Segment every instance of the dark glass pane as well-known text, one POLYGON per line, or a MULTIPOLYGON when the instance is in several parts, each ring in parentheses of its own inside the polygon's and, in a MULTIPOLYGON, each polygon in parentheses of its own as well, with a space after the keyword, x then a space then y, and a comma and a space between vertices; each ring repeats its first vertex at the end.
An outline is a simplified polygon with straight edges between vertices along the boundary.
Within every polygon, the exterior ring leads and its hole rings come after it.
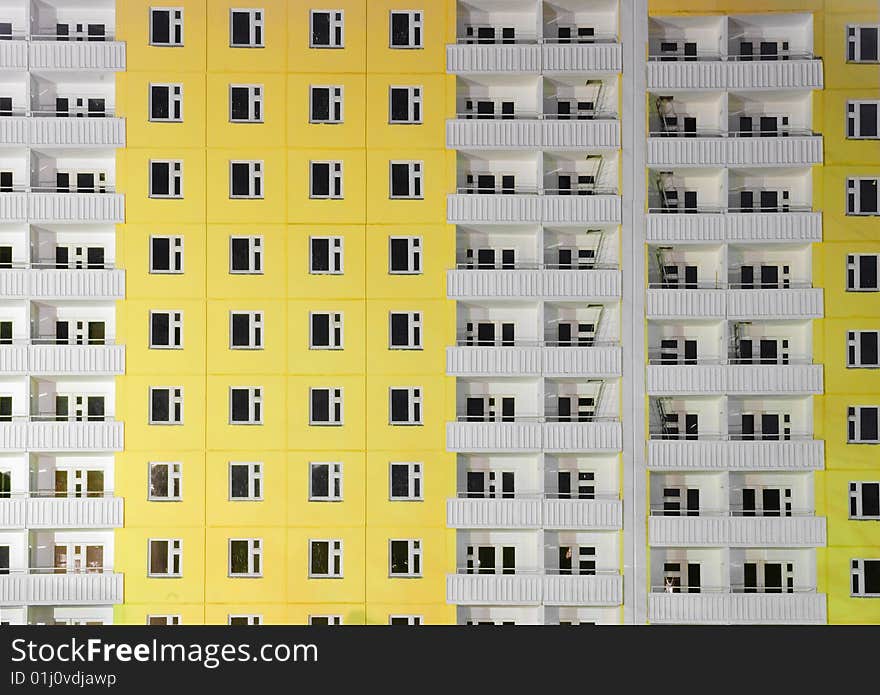
POLYGON ((330 271, 329 243, 327 239, 311 239, 311 270, 314 272, 330 271))
POLYGON ((860 412, 860 439, 864 441, 876 441, 878 438, 878 414, 876 408, 862 408, 860 412))
POLYGON ((409 97, 407 89, 397 88, 391 89, 391 121, 405 121, 409 120, 409 97))
POLYGON ((153 421, 163 422, 169 420, 169 392, 164 389, 156 389, 151 392, 151 412, 153 421))
POLYGON ((249 13, 245 12, 232 12, 232 43, 235 45, 250 45, 250 28, 249 13))
POLYGON ((232 389, 231 394, 232 420, 238 422, 249 420, 249 408, 250 400, 248 391, 245 389, 232 389))
POLYGON ((878 107, 876 103, 862 104, 859 106, 860 110, 860 135, 864 137, 877 137, 878 133, 877 125, 878 107))
POLYGON ((863 483, 862 488, 862 516, 875 517, 880 516, 880 483, 863 483))
POLYGON ((245 196, 250 194, 249 186, 250 180, 250 169, 248 164, 244 163, 234 163, 231 168, 232 186, 232 195, 245 196))
POLYGON ((408 251, 409 245, 407 239, 391 239, 391 269, 394 271, 404 271, 408 270, 408 251))
POLYGON ((405 314, 396 313, 391 315, 391 342, 392 346, 407 346, 409 341, 409 317, 405 314))
POLYGON ((326 12, 316 12, 312 14, 312 44, 316 46, 326 46, 330 44, 330 15, 326 12))
POLYGON ((329 196, 330 192, 330 165, 327 163, 314 163, 312 166, 312 195, 317 196, 329 196))
POLYGON ((151 42, 155 44, 166 44, 170 42, 170 11, 166 10, 152 10, 152 27, 151 42))
POLYGON ((391 42, 392 46, 409 46, 409 16, 405 13, 392 13, 391 20, 391 42))
POLYGON ((326 88, 316 88, 312 90, 312 111, 311 118, 315 121, 325 121, 330 119, 330 90, 326 88))
MULTIPOLYGON (((408 466, 404 465, 391 465, 391 497, 409 497, 409 483, 408 466)), ((482 490, 482 483, 480 483, 480 490, 482 490)), ((482 482, 482 475, 480 479, 482 482)))
POLYGON ((312 466, 311 471, 311 483, 312 495, 318 497, 326 497, 329 493, 329 465, 322 464, 312 466))
POLYGON ((240 346, 248 346, 250 342, 250 317, 246 314, 238 313, 232 315, 232 345, 237 347, 240 346))
POLYGON ((245 498, 249 497, 249 476, 248 467, 243 465, 236 465, 231 467, 231 497, 236 498, 245 498))
POLYGON ((154 195, 170 195, 169 180, 169 164, 165 162, 154 162, 151 166, 151 193, 154 195))
POLYGON ((241 540, 234 540, 230 542, 230 568, 232 573, 248 573, 248 545, 247 541, 241 540))
POLYGON ((860 28, 860 56, 862 61, 874 61, 878 60, 878 29, 874 28, 860 28))
POLYGON ((326 314, 312 314, 312 342, 313 346, 328 346, 330 343, 330 317, 326 314))
POLYGON ((160 86, 151 86, 151 119, 165 119, 169 118, 169 91, 168 87, 160 86))
POLYGON ((404 389, 391 389, 391 418, 392 422, 405 422, 409 421, 409 393, 404 389))
POLYGON ((152 270, 157 271, 170 270, 170 239, 166 238, 151 238, 152 254, 152 270))
POLYGON ((151 339, 152 345, 165 346, 169 344, 170 326, 169 315, 165 313, 153 313, 151 316, 151 339))
POLYGON ((326 422, 330 420, 329 403, 329 392, 325 389, 314 389, 311 393, 311 404, 312 420, 319 422, 326 422))
POLYGON ((231 118, 234 120, 249 120, 249 89, 246 87, 233 87, 231 90, 231 118))
POLYGON ((864 255, 859 257, 859 266, 860 288, 876 288, 878 284, 877 268, 878 264, 876 255, 864 255))
POLYGON ((409 166, 405 164, 392 164, 391 169, 391 181, 392 195, 399 196, 407 196, 410 194, 409 185, 409 166))
POLYGON ((311 572, 314 574, 327 574, 329 570, 329 550, 328 543, 324 542, 315 542, 311 544, 311 572))

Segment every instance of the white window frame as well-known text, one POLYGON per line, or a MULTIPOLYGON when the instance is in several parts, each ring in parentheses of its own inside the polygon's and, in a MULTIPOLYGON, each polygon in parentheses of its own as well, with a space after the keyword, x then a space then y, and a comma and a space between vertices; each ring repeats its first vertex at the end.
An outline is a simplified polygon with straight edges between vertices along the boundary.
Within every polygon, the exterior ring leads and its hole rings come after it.
POLYGON ((309 615, 308 619, 309 621, 309 625, 315 625, 314 619, 327 619, 327 626, 338 626, 343 625, 343 616, 339 615, 309 615))
POLYGON ((863 512, 863 491, 865 485, 873 485, 880 486, 880 481, 873 481, 868 480, 864 481, 849 481, 849 488, 850 507, 848 518, 854 520, 880 520, 880 515, 865 515, 863 512), (855 502, 856 510, 854 515, 852 512, 852 503, 855 502))
POLYGON ((309 47, 320 49, 340 49, 345 47, 345 23, 344 10, 340 9, 310 9, 308 32, 309 30, 309 47), (329 14, 330 36, 330 44, 314 44, 314 16, 317 14, 329 14), (339 43, 335 43, 336 28, 340 29, 340 39, 339 43))
POLYGON ((423 389, 420 387, 413 387, 391 386, 388 393, 389 413, 389 425, 394 426, 419 426, 423 425, 423 408, 422 393, 423 389), (408 410, 409 418, 407 421, 397 422, 392 419, 392 396, 394 391, 403 391, 407 392, 408 400, 408 410))
POLYGON ((424 162, 420 160, 389 160, 389 198, 393 200, 424 200, 424 162), (404 195, 395 194, 393 190, 393 167, 402 165, 407 166, 408 170, 408 193, 404 195))
POLYGON ((149 160, 149 198, 158 199, 184 199, 183 165, 184 166, 183 160, 155 159, 149 160), (167 164, 169 167, 169 194, 157 194, 153 192, 153 164, 167 164), (179 183, 179 194, 174 193, 175 183, 179 183))
POLYGON ((878 43, 880 43, 880 24, 866 24, 848 24, 846 28, 847 45, 846 52, 846 62, 851 63, 875 64, 880 62, 880 51, 878 51, 878 59, 864 60, 861 57, 861 43, 859 39, 861 29, 865 28, 874 30, 878 35, 878 43), (853 47, 853 58, 850 60, 850 47, 853 47))
MULTIPOLYGON (((866 406, 849 406, 847 412, 847 444, 880 444, 880 439, 876 440, 866 440, 860 438, 861 432, 860 433, 861 411, 864 409, 870 409, 874 411, 878 421, 878 425, 880 425, 880 406, 872 405, 866 406), (854 424, 854 438, 850 437, 850 424, 854 424)), ((878 436, 880 436, 880 427, 878 427, 878 436)))
POLYGON ((421 10, 401 10, 395 9, 389 11, 389 48, 396 50, 407 50, 420 49, 424 48, 424 37, 423 26, 424 12, 421 10), (393 18, 395 14, 401 14, 408 15, 409 23, 409 40, 407 45, 397 45, 393 44, 393 18), (418 40, 416 40, 416 30, 418 30, 418 40))
POLYGON ((229 84, 229 123, 264 123, 263 97, 264 93, 264 84, 237 84, 229 84), (233 112, 233 91, 237 89, 246 89, 248 101, 248 117, 243 119, 234 117, 233 112))
POLYGON ((846 182, 847 194, 845 210, 846 216, 875 216, 880 215, 880 177, 864 176, 859 177, 847 177, 846 182), (877 204, 877 209, 872 211, 862 211, 860 205, 859 182, 865 180, 873 180, 878 189, 877 204), (852 194, 854 202, 854 207, 851 211, 849 198, 852 194))
POLYGON ((393 625, 395 620, 406 620, 406 626, 417 626, 423 624, 423 616, 419 615, 390 614, 388 624, 393 625))
POLYGON ((150 247, 149 270, 150 274, 180 274, 184 273, 184 237, 180 235, 151 235, 149 243, 150 247), (158 270, 155 266, 156 256, 154 249, 153 240, 167 239, 169 243, 169 247, 168 270, 158 270))
POLYGON ((393 502, 424 501, 424 464, 421 462, 411 462, 393 461, 389 463, 388 475, 389 493, 389 501, 393 502), (394 477, 393 475, 395 467, 405 467, 407 472, 408 494, 405 496, 398 496, 394 495, 393 485, 394 477))
POLYGON ((390 311, 388 320, 389 330, 389 350, 423 350, 422 337, 422 311, 407 312, 397 311, 390 311), (393 318, 396 316, 405 316, 407 321, 407 343, 404 345, 395 345, 393 342, 393 318))
POLYGON ((158 83, 150 82, 149 86, 148 105, 149 121, 159 123, 178 123, 183 122, 184 118, 183 103, 183 83, 158 83), (168 118, 153 118, 153 89, 159 87, 167 89, 168 111, 170 115, 168 118), (174 117, 175 107, 179 110, 179 117, 174 117))
POLYGON ((262 311, 245 311, 231 310, 229 313, 229 349, 234 350, 262 350, 264 347, 264 315, 262 311), (234 344, 234 333, 235 317, 242 316, 247 318, 248 325, 247 332, 247 344, 239 345, 234 344))
POLYGON ((865 562, 880 563, 880 558, 853 558, 850 563, 850 597, 880 598, 880 593, 867 593, 865 590, 865 580, 864 576, 865 572, 864 565, 865 562), (853 591, 853 580, 858 580, 858 584, 859 592, 853 591))
POLYGON ((880 291, 880 253, 874 254, 847 254, 847 291, 852 292, 876 292, 880 291), (871 256, 875 258, 875 263, 877 271, 877 284, 873 287, 861 287, 860 266, 859 259, 863 256, 871 256), (854 280, 851 286, 849 278, 851 272, 854 280))
POLYGON ((228 541, 228 561, 227 565, 229 578, 257 578, 263 576, 263 547, 262 538, 230 538, 228 541), (232 564, 233 556, 232 549, 233 543, 241 543, 243 542, 247 544, 247 570, 243 572, 234 572, 232 564))
POLYGON ((314 426, 340 426, 344 425, 344 387, 313 387, 309 389, 309 425, 314 426), (329 411, 331 418, 326 421, 318 421, 314 420, 314 415, 312 411, 312 393, 319 390, 324 391, 328 391, 329 411), (339 405, 340 416, 338 420, 332 419, 337 402, 339 405))
POLYGON ((846 106, 846 119, 847 123, 846 134, 846 139, 865 140, 873 140, 880 139, 880 100, 874 99, 866 99, 862 100, 848 100, 846 106), (878 135, 861 135, 860 133, 862 122, 860 110, 860 105, 871 104, 876 105, 877 111, 877 120, 875 124, 878 135), (849 136, 850 126, 852 124, 854 134, 849 136))
POLYGON ((149 45, 156 47, 180 47, 184 46, 184 7, 150 6, 149 36, 149 45), (169 43, 153 43, 154 11, 169 11, 169 43), (180 42, 174 42, 174 30, 177 25, 180 29, 180 42), (179 16, 174 16, 179 12, 179 16))
POLYGON ((309 90, 309 123, 316 124, 340 124, 344 123, 344 85, 310 85, 309 90), (328 97, 329 111, 327 119, 316 119, 313 114, 314 94, 314 90, 328 90, 328 97), (335 118, 335 108, 338 104, 339 110, 339 119, 335 118))
POLYGON ((229 199, 263 199, 265 191, 263 178, 264 170, 264 160, 230 160, 229 165, 229 199), (233 169, 237 166, 248 166, 248 192, 235 194, 234 190, 233 169))
POLYGON ((311 236, 309 239, 309 274, 334 275, 339 275, 344 274, 344 237, 340 236, 311 236), (314 256, 313 241, 326 241, 328 249, 328 255, 331 267, 327 270, 316 270, 314 264, 314 256))
POLYGON ((328 199, 333 200, 339 200, 344 199, 344 162, 341 160, 310 160, 309 165, 309 195, 310 199, 324 200, 328 199), (328 189, 329 193, 325 195, 314 194, 314 171, 315 165, 325 164, 328 165, 328 189), (339 194, 335 194, 336 188, 336 182, 338 185, 339 194))
POLYGON ((391 538, 388 542, 388 574, 389 578, 421 578, 423 575, 423 568, 422 539, 407 539, 391 538), (393 572, 392 557, 393 559, 392 547, 394 543, 403 543, 407 543, 407 564, 409 571, 405 573, 397 573, 393 572), (418 564, 418 570, 413 569, 416 564, 418 564))
POLYGON ((181 578, 183 575, 183 559, 182 554, 183 540, 176 538, 152 538, 148 538, 147 549, 147 576, 153 578, 181 578), (167 554, 166 558, 169 571, 165 573, 153 573, 151 570, 152 548, 152 543, 163 543, 167 543, 167 554), (174 573, 173 569, 175 562, 176 557, 178 571, 174 573))
POLYGON ((149 425, 182 425, 184 422, 184 395, 182 386, 151 386, 149 389, 149 425), (168 393, 169 401, 169 420, 165 421, 158 421, 153 419, 152 404, 152 396, 154 391, 164 391, 168 393), (174 415, 176 407, 179 407, 179 418, 175 420, 174 415))
POLYGON ((178 350, 183 349, 184 345, 183 314, 183 310, 149 310, 149 348, 161 350, 178 350), (164 315, 168 316, 169 338, 169 343, 165 345, 155 343, 153 333, 153 317, 156 315, 164 315), (179 341, 175 340, 175 333, 179 333, 179 341))
POLYGON ((308 578, 344 578, 344 544, 343 540, 338 538, 324 539, 310 539, 308 547, 308 578), (316 543, 326 543, 328 547, 328 574, 316 574, 312 565, 312 546, 316 543), (338 558, 339 571, 334 573, 334 560, 338 558))
MULTIPOLYGON (((146 625, 154 625, 150 622, 154 619, 165 619, 165 626, 178 626, 182 624, 182 616, 179 614, 148 614, 146 618, 146 625)), ((159 626, 158 624, 154 626, 159 626)))
POLYGON ((309 462, 309 501, 326 502, 341 502, 344 498, 344 467, 342 462, 309 462), (315 491, 313 483, 314 479, 313 477, 314 471, 319 467, 327 467, 327 495, 323 495, 319 494, 315 491), (338 496, 336 493, 337 482, 338 484, 338 496))
POLYGON ((309 350, 344 350, 344 312, 323 312, 309 312, 309 350), (315 318, 320 316, 327 317, 329 341, 328 345, 316 345, 314 335, 314 322, 315 318), (336 335, 338 329, 339 339, 337 343, 336 339, 336 335))
POLYGON ((847 357, 846 364, 847 368, 880 368, 880 349, 878 349, 878 361, 874 363, 863 363, 861 351, 861 334, 866 333, 872 333, 877 334, 878 342, 880 346, 880 330, 856 330, 847 332, 847 357), (855 360, 850 359, 851 353, 855 360))
POLYGON ((423 241, 421 236, 389 236, 388 252, 389 264, 389 274, 396 275, 419 275, 423 273, 423 260, 422 255, 423 241), (392 249, 394 240, 407 240, 407 270, 397 270, 393 269, 393 253, 392 249))
POLYGON ((265 36, 264 23, 265 11, 261 8, 230 8, 229 13, 229 48, 261 48, 265 47, 265 36), (233 42, 233 17, 235 13, 240 13, 247 14, 250 28, 250 41, 246 44, 237 44, 233 42), (260 36, 259 41, 255 37, 258 28, 260 36))
POLYGON ((389 101, 388 122, 393 125, 410 124, 423 124, 423 103, 422 99, 423 89, 421 85, 415 86, 389 85, 389 101), (394 90, 404 90, 407 92, 408 116, 407 120, 395 120, 393 117, 393 94, 394 90))
POLYGON ((228 464, 228 501, 233 502, 246 501, 261 501, 264 499, 263 470, 263 464, 258 462, 230 461, 228 464), (239 467, 246 467, 247 478, 248 496, 233 496, 233 469, 239 467))
POLYGON ((182 463, 175 461, 168 462, 164 461, 150 461, 148 464, 148 493, 147 498, 149 501, 166 502, 175 502, 182 501, 183 497, 182 488, 183 484, 182 475, 182 463), (152 476, 154 468, 161 466, 167 467, 167 496, 161 496, 154 494, 152 482, 152 476), (171 494, 176 484, 177 494, 171 494))
POLYGON ((264 240, 262 235, 254 236, 240 236, 234 235, 229 237, 229 270, 230 274, 243 275, 263 274, 263 256, 264 240), (234 257, 233 250, 234 240, 243 240, 248 241, 249 261, 249 268, 246 270, 234 269, 233 264, 234 257))
POLYGON ((230 386, 228 390, 229 408, 229 425, 263 425, 263 386, 230 386), (248 419, 244 420, 238 420, 234 419, 233 404, 233 394, 237 391, 241 391, 246 392, 248 399, 248 419))
POLYGON ((227 623, 229 625, 233 625, 233 619, 245 619, 247 626, 263 625, 263 616, 259 614, 228 614, 227 623))

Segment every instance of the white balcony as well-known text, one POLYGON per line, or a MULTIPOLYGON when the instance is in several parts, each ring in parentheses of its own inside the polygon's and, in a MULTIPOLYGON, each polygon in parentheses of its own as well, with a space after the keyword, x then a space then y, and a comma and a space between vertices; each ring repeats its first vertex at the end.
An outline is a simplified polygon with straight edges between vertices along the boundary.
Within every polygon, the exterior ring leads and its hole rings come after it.
POLYGON ((85 147, 100 147, 117 148, 125 146, 125 118, 63 118, 39 117, 29 119, 28 128, 29 145, 34 146, 85 147))
POLYGON ((622 527, 622 509, 620 500, 542 499, 536 496, 529 498, 499 499, 481 499, 455 498, 447 500, 447 526, 454 528, 479 529, 525 529, 532 528, 614 530, 622 527))
POLYGON ((620 73, 622 65, 622 52, 620 43, 574 44, 561 44, 547 43, 542 46, 541 58, 542 62, 542 72, 550 73, 620 73))
POLYGON ((28 372, 35 375, 66 374, 118 375, 125 373, 125 347, 120 345, 30 345, 28 349, 28 372))
POLYGON ((540 223, 564 225, 603 224, 619 224, 621 217, 620 197, 616 195, 596 195, 514 194, 448 194, 447 199, 447 219, 450 224, 503 224, 540 223))
POLYGON ((653 440, 648 442, 648 469, 654 471, 801 471, 822 470, 824 466, 824 441, 808 439, 785 441, 653 440))
POLYGON ((124 223, 124 198, 123 194, 105 193, 46 193, 31 193, 28 197, 28 216, 30 221, 51 223, 55 222, 80 223, 96 222, 115 223, 124 223))
POLYGON ((821 394, 823 390, 823 374, 822 365, 648 365, 647 370, 647 391, 649 395, 756 394, 774 395, 793 394, 821 394))
POLYGON ((758 167, 807 166, 821 163, 823 159, 823 140, 821 136, 782 136, 778 137, 648 137, 647 166, 667 167, 672 166, 722 167, 739 166, 758 167))
POLYGON ((0 194, 0 218, 5 222, 24 222, 28 220, 28 194, 23 192, 4 192, 0 194))
POLYGON ((623 602, 622 577, 618 574, 608 574, 591 575, 544 575, 542 603, 549 605, 572 606, 576 605, 609 606, 618 606, 623 602))
POLYGON ((763 289, 745 290, 703 289, 648 289, 646 296, 646 314, 649 319, 685 318, 698 319, 726 319, 734 320, 763 319, 772 320, 821 318, 824 314, 823 303, 823 290, 819 288, 801 288, 797 289, 763 289))
POLYGON ((99 422, 72 422, 34 421, 22 419, 11 422, 0 422, 0 450, 33 451, 70 451, 74 450, 93 451, 120 451, 123 446, 123 423, 111 420, 99 422))
POLYGON ((77 605, 118 604, 122 602, 123 594, 123 574, 111 572, 99 573, 79 573, 61 574, 45 573, 33 574, 13 571, 10 575, 0 575, 0 605, 77 605))
POLYGON ((28 42, 23 40, 4 40, 0 42, 0 70, 18 70, 23 71, 28 69, 28 42))
POLYGON ((666 214, 662 213, 648 213, 646 240, 650 243, 714 243, 727 242, 758 243, 801 242, 806 243, 822 241, 822 214, 818 212, 781 212, 777 213, 666 214))
POLYGON ((621 46, 615 43, 599 44, 557 44, 475 45, 461 44, 447 45, 446 59, 447 71, 452 74, 485 73, 494 72, 537 74, 542 73, 618 73, 621 69, 621 46))
POLYGON ((826 522, 824 517, 809 516, 769 517, 710 516, 691 517, 651 516, 649 520, 649 545, 661 547, 823 547, 826 543, 826 522))
POLYGON ((447 272, 447 296, 451 299, 520 299, 525 298, 550 300, 562 299, 606 300, 620 298, 620 270, 582 270, 536 269, 532 270, 451 270, 447 272))
POLYGON ((0 294, 6 298, 17 297, 23 298, 28 297, 44 299, 122 299, 125 294, 125 271, 120 269, 101 270, 97 269, 83 270, 31 268, 27 269, 0 269, 0 294))
POLYGON ((75 41, 69 42, 45 41, 31 41, 28 46, 30 70, 123 71, 126 65, 126 50, 125 43, 116 41, 90 42, 75 41))
POLYGON ((825 594, 816 593, 767 594, 698 593, 649 593, 648 622, 654 624, 823 624, 827 622, 825 594))
POLYGON ((620 145, 620 129, 618 120, 557 120, 519 119, 513 120, 449 119, 446 126, 447 149, 470 149, 477 150, 500 149, 510 150, 523 149, 583 150, 618 149, 620 145))
POLYGON ((0 529, 74 529, 117 528, 122 526, 123 516, 123 498, 107 497, 86 498, 24 497, 0 499, 0 529))
MULTIPOLYGON (((0 373, 9 375, 26 374, 29 370, 28 345, 5 345, 0 347, 0 373)), ((8 295, 0 293, 4 298, 8 298, 8 295)))
POLYGON ((619 422, 525 422, 447 422, 446 441, 448 450, 465 452, 496 451, 621 451, 621 427, 619 422))
POLYGON ((29 119, 25 117, 11 116, 0 117, 0 146, 11 146, 22 147, 27 146, 29 139, 29 119))
POLYGON ((823 89, 823 68, 821 59, 807 60, 759 61, 696 61, 692 62, 674 61, 649 61, 647 65, 647 89, 652 90, 722 90, 729 89, 742 90, 765 89, 823 89))
POLYGON ((619 574, 577 575, 546 575, 538 573, 504 575, 453 574, 447 575, 446 603, 461 605, 538 605, 542 603, 550 605, 584 605, 609 606, 620 605, 622 601, 622 579, 619 574))
POLYGON ((446 348, 446 371, 449 376, 567 376, 614 377, 621 375, 621 348, 616 346, 598 347, 563 347, 531 346, 497 347, 466 346, 446 348))
POLYGON ((686 290, 668 289, 647 289, 646 294, 646 315, 649 319, 678 318, 721 319, 726 316, 726 295, 725 290, 717 289, 690 289, 686 290))

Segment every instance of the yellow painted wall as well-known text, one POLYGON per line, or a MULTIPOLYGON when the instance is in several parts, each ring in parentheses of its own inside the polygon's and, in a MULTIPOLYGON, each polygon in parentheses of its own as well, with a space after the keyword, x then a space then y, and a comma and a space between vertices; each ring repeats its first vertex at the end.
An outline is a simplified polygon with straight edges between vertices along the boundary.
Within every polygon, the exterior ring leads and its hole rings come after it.
POLYGON ((454 79, 445 74, 445 45, 454 35, 454 2, 424 3, 424 50, 388 49, 388 11, 414 8, 401 0, 338 0, 332 8, 345 10, 345 49, 308 49, 308 4, 281 0, 175 0, 184 10, 184 48, 148 46, 148 0, 132 0, 117 4, 117 35, 127 46, 127 71, 117 76, 117 111, 127 119, 128 147, 118 155, 118 185, 126 195, 126 223, 117 229, 117 259, 127 273, 127 299, 118 305, 118 338, 127 345, 127 374, 118 380, 119 417, 125 422, 126 448, 117 458, 116 490, 125 500, 125 527, 117 532, 117 569, 125 573, 125 603, 116 610, 116 623, 143 624, 148 614, 180 614, 184 624, 226 623, 229 614, 262 614, 265 623, 306 623, 309 615, 341 614, 345 623, 387 623, 390 614, 419 614, 427 624, 455 622, 454 608, 445 604, 445 574, 454 568, 454 533, 445 526, 445 499, 455 493, 455 457, 445 451, 444 422, 454 417, 454 384, 445 375, 444 350, 454 334, 454 305, 445 298, 445 270, 454 264, 454 231, 445 224, 445 194, 453 180, 454 154, 445 149, 444 120, 454 109, 454 79), (388 195, 388 161, 393 159, 424 160, 424 201, 391 201, 388 195), (316 386, 345 387, 345 426, 308 427, 308 388, 316 386), (344 502, 308 502, 308 461, 341 461, 344 465, 344 502), (389 502, 388 465, 391 460, 424 461, 424 502, 389 502), (315 351, 308 348, 308 312, 324 309, 345 313, 345 350, 315 351), (345 87, 344 125, 308 124, 308 85, 341 84, 345 87), (308 199, 308 160, 337 159, 344 161, 344 201, 308 199), (231 503, 228 498, 228 461, 263 461, 264 501, 231 503), (308 539, 342 538, 345 574, 343 579, 308 579, 308 539), (183 578, 147 578, 147 538, 183 538, 183 578), (148 461, 180 461, 183 465, 183 502, 147 501, 148 461), (148 318, 151 308, 184 311, 184 349, 148 350, 148 318), (182 275, 149 275, 149 236, 176 233, 184 237, 185 271, 182 275), (229 48, 228 9, 263 8, 265 49, 229 48), (263 310, 265 350, 229 351, 229 310, 263 310), (388 311, 422 310, 424 351, 388 351, 388 311), (179 426, 148 426, 148 387, 184 386, 184 423, 179 426), (183 159, 183 200, 148 199, 148 161, 152 159, 183 159), (229 200, 228 160, 264 160, 264 199, 229 200), (227 539, 232 538, 263 538, 263 577, 227 577, 227 539), (233 83, 264 85, 263 124, 228 123, 228 86, 233 83), (388 426, 388 387, 422 386, 424 427, 388 426), (423 237, 423 275, 388 275, 388 236, 402 234, 423 237), (308 274, 309 236, 344 236, 344 276, 308 274), (390 85, 422 85, 424 124, 415 126, 387 124, 390 85), (263 275, 230 275, 228 254, 230 234, 264 236, 263 275), (183 123, 148 122, 149 82, 183 83, 183 123), (228 387, 263 386, 263 426, 228 425, 228 387), (388 539, 422 539, 422 579, 388 578, 388 539))

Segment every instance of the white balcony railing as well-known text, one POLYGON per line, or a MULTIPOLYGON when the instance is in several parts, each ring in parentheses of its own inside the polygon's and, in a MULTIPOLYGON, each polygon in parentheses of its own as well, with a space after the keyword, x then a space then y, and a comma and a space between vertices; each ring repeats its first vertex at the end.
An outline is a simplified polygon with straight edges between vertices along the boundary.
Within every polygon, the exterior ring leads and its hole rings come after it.
POLYGON ((4 40, 0 42, 0 70, 19 70, 23 71, 28 69, 28 42, 24 40, 4 40))
POLYGON ((123 71, 126 65, 126 48, 124 42, 112 41, 72 41, 68 42, 50 41, 33 41, 28 43, 28 53, 31 70, 123 71))
POLYGON ((123 518, 123 500, 119 497, 85 497, 81 498, 65 497, 28 496, 0 499, 0 528, 11 529, 53 529, 72 528, 81 529, 121 527, 123 518))
POLYGON ((63 193, 41 192, 28 194, 28 218, 34 222, 59 222, 78 223, 95 222, 118 223, 124 222, 124 195, 114 193, 63 193))
POLYGON ((686 547, 820 547, 826 544, 826 525, 824 517, 811 516, 771 517, 752 517, 709 515, 705 516, 651 516, 649 520, 649 542, 651 546, 686 547))
POLYGON ((649 395, 754 394, 780 395, 785 394, 819 394, 823 392, 823 374, 822 365, 744 365, 648 365, 647 370, 647 391, 649 395))
POLYGON ((823 292, 822 288, 802 288, 798 289, 648 289, 646 295, 646 314, 649 319, 683 318, 747 320, 752 319, 783 320, 820 318, 824 315, 823 292))
POLYGON ((510 45, 481 45, 457 44, 447 45, 447 72, 457 74, 499 72, 536 74, 541 72, 578 73, 618 73, 621 69, 621 46, 617 43, 573 44, 556 44, 521 43, 510 45))
POLYGON ((522 421, 518 422, 447 422, 446 440, 448 451, 609 451, 621 451, 621 426, 619 421, 591 422, 549 422, 522 421))
POLYGON ((572 575, 544 574, 536 572, 521 574, 447 574, 447 603, 462 605, 538 605, 542 603, 550 605, 577 605, 614 606, 622 603, 622 577, 616 573, 602 573, 595 575, 572 575))
POLYGON ((0 575, 0 605, 77 605, 118 604, 122 602, 123 594, 123 574, 110 572, 54 574, 51 570, 38 572, 13 571, 9 575, 0 575))
POLYGON ((45 375, 60 374, 84 374, 113 375, 125 373, 125 347, 120 345, 39 345, 17 344, 0 346, 0 373, 45 375))
POLYGON ((68 451, 73 450, 96 451, 121 451, 123 446, 123 423, 111 420, 86 422, 71 421, 67 422, 32 420, 22 418, 9 422, 0 422, 0 449, 20 451, 68 451))
POLYGON ((822 212, 715 213, 677 214, 648 213, 646 238, 649 243, 677 244, 682 243, 746 242, 751 243, 801 242, 805 243, 820 242, 822 238, 822 212))
POLYGON ((100 270, 96 269, 82 270, 34 268, 18 268, 16 269, 0 269, 0 291, 4 297, 31 297, 43 299, 120 299, 124 297, 125 287, 125 271, 120 269, 100 270))
POLYGON ((822 440, 805 439, 786 441, 655 440, 648 441, 648 469, 654 471, 801 471, 820 470, 824 468, 824 444, 822 440))
POLYGON ((647 89, 652 90, 720 90, 731 89, 740 90, 763 89, 823 89, 823 67, 821 59, 805 59, 800 60, 766 61, 668 61, 647 61, 647 89))
POLYGON ((746 594, 719 592, 707 593, 663 593, 649 593, 648 612, 648 622, 655 624, 824 624, 827 620, 825 594, 819 593, 765 594, 746 594))
POLYGON ((823 140, 821 135, 800 136, 756 137, 660 137, 652 136, 648 138, 647 157, 648 166, 664 167, 677 166, 723 167, 736 166, 760 167, 807 166, 823 163, 823 140))
POLYGON ((535 346, 495 347, 474 346, 447 347, 446 358, 446 371, 449 376, 570 376, 613 377, 621 375, 621 348, 616 346, 575 347, 535 346))
POLYGON ((447 275, 447 294, 449 298, 460 299, 482 298, 509 299, 531 298, 552 300, 557 298, 594 300, 615 299, 621 297, 620 270, 572 270, 544 269, 524 270, 448 270, 447 275))
POLYGON ((616 499, 546 499, 536 496, 507 499, 483 499, 460 497, 447 500, 447 525, 452 528, 489 529, 508 529, 533 528, 612 530, 621 528, 621 502, 616 499))
POLYGON ((564 225, 602 224, 619 224, 621 217, 621 204, 619 195, 498 194, 462 194, 448 194, 447 201, 447 219, 450 224, 495 224, 540 223, 564 225))
POLYGON ((595 149, 618 149, 620 145, 620 132, 619 121, 610 119, 581 120, 533 119, 500 120, 496 119, 448 119, 446 127, 447 149, 540 149, 545 148, 554 150, 595 149))

